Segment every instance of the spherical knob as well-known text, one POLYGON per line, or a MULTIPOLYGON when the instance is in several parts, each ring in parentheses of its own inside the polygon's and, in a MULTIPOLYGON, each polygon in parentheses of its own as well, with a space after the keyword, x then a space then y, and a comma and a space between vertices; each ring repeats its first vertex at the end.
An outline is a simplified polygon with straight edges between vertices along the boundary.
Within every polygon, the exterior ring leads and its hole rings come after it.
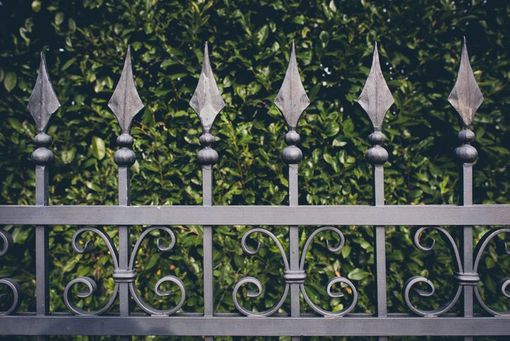
POLYGON ((134 151, 125 147, 122 147, 122 148, 116 151, 114 155, 114 159, 116 163, 120 166, 124 166, 126 167, 130 166, 135 162, 136 158, 134 151))
POLYGON ((380 131, 374 131, 374 132, 370 134, 368 138, 371 143, 375 145, 383 145, 386 139, 386 136, 380 131))
POLYGON ((201 165, 212 165, 216 163, 218 161, 219 157, 217 152, 213 149, 209 147, 205 147, 198 152, 198 160, 201 165))
POLYGON ((122 133, 122 134, 118 136, 116 142, 119 147, 124 147, 128 148, 132 146, 134 141, 132 136, 126 133, 122 133))
POLYGON ((210 146, 213 142, 214 144, 214 136, 211 134, 207 132, 203 134, 199 137, 200 144, 204 146, 210 146))
POLYGON ((375 145, 368 150, 366 154, 366 158, 370 163, 378 165, 383 164, 387 161, 389 156, 387 150, 381 146, 379 145, 375 145))
POLYGON ((38 165, 46 165, 53 160, 53 155, 52 151, 45 147, 38 147, 32 154, 32 160, 38 165))
POLYGON ((455 152, 457 159, 463 163, 472 163, 477 160, 478 154, 476 148, 468 144, 463 144, 455 149, 455 152))
POLYGON ((295 130, 291 130, 286 133, 285 138, 286 143, 290 145, 295 145, 299 143, 300 141, 300 136, 295 130))
POLYGON ((300 162, 302 160, 303 156, 302 152, 297 146, 293 145, 285 147, 282 154, 282 159, 288 164, 296 164, 300 162))

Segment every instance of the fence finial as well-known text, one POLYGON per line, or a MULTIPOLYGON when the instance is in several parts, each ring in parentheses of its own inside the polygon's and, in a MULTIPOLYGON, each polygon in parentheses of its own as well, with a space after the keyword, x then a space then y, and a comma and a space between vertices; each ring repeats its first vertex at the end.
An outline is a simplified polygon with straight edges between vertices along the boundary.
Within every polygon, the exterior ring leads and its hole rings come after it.
POLYGON ((295 130, 302 112, 307 108, 310 102, 301 81, 296 59, 295 46, 294 42, 292 42, 292 48, 289 63, 283 83, 274 102, 282 113, 291 130, 295 130))
POLYGON ((198 84, 192 97, 189 103, 190 105, 198 115, 201 121, 205 133, 209 133, 213 123, 218 114, 223 108, 225 104, 222 98, 213 74, 209 59, 208 46, 206 41, 204 48, 203 64, 198 84))
POLYGON ((463 163, 472 163, 477 160, 478 154, 476 148, 471 145, 475 138, 475 133, 468 128, 472 123, 476 111, 484 100, 483 96, 474 76, 469 60, 469 56, 467 51, 466 38, 464 37, 461 55, 461 59, 456 82, 448 98, 449 101, 459 114, 462 120, 463 125, 463 129, 459 132, 458 137, 462 145, 455 149, 456 156, 459 161, 463 163))
POLYGON ((483 96, 475 79, 473 71, 470 65, 466 42, 466 38, 464 36, 461 55, 461 59, 456 82, 448 98, 448 100, 460 115, 464 125, 467 127, 471 125, 476 111, 484 100, 483 96))
POLYGON ((135 85, 132 68, 130 47, 128 46, 122 73, 113 94, 108 103, 109 107, 116 116, 121 128, 121 134, 117 137, 117 145, 121 148, 115 152, 114 158, 116 163, 120 166, 129 167, 136 161, 136 156, 131 147, 133 143, 133 138, 129 133, 130 126, 134 117, 144 106, 140 98, 135 85))
POLYGON ((108 106, 116 116, 120 125, 123 134, 128 134, 133 118, 144 106, 140 98, 135 85, 132 68, 130 47, 129 45, 126 53, 124 65, 121 76, 118 82, 113 94, 108 103, 108 106))
POLYGON ((44 52, 40 52, 40 66, 39 66, 37 79, 28 103, 27 107, 34 119, 36 126, 37 132, 41 133, 45 131, 51 115, 61 106, 51 84, 47 70, 46 62, 44 52))
POLYGON ((384 164, 388 158, 388 153, 383 146, 386 137, 381 131, 385 115, 387 111, 394 102, 394 100, 385 80, 380 66, 377 42, 375 42, 371 69, 361 94, 357 101, 368 115, 373 125, 374 131, 368 138, 373 145, 367 152, 366 156, 369 162, 373 164, 384 164))
POLYGON ((210 132, 213 123, 216 117, 225 105, 215 80, 210 63, 207 42, 204 47, 204 58, 201 72, 197 86, 189 104, 199 116, 203 129, 203 133, 200 137, 200 142, 203 147, 198 153, 198 159, 201 165, 210 165, 215 164, 218 160, 218 154, 211 146, 214 141, 214 137, 210 132))
POLYGON ((285 139, 288 145, 284 150, 282 156, 283 160, 289 164, 297 164, 302 158, 302 152, 297 145, 300 141, 300 136, 296 131, 296 129, 300 116, 310 103, 309 99, 302 84, 297 64, 294 41, 292 43, 292 48, 289 62, 285 77, 282 85, 274 102, 282 113, 290 129, 286 134, 285 139))
POLYGON ((385 115, 388 110, 394 102, 393 96, 392 95, 383 76, 379 60, 379 56, 377 42, 375 42, 373 56, 372 65, 367 79, 361 94, 358 99, 358 102, 368 115, 376 132, 381 130, 385 115))

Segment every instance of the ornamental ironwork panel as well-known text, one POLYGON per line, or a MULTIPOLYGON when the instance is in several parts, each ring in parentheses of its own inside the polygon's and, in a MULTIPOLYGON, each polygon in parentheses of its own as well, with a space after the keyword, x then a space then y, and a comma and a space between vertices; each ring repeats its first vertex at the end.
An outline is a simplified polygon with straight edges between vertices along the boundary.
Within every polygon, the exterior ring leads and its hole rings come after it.
MULTIPOLYGON (((391 336, 452 335, 463 336, 468 340, 481 335, 510 335, 510 312, 499 310, 485 300, 481 292, 484 284, 479 273, 482 262, 490 245, 504 235, 510 235, 510 204, 490 205, 473 205, 473 166, 478 157, 472 120, 484 99, 470 65, 466 42, 464 38, 457 78, 448 100, 460 116, 459 146, 455 150, 455 157, 459 164, 461 183, 458 205, 384 205, 384 166, 389 158, 383 126, 386 114, 395 101, 381 69, 378 45, 374 43, 371 68, 357 102, 369 117, 373 131, 367 138, 371 145, 365 158, 373 167, 373 204, 365 206, 319 206, 299 205, 299 164, 303 158, 298 124, 310 102, 299 72, 295 43, 291 44, 288 67, 274 102, 288 126, 281 158, 288 166, 288 206, 215 206, 213 202, 213 169, 220 156, 214 148, 213 124, 225 105, 212 70, 208 44, 204 46, 202 68, 195 91, 188 104, 199 117, 202 129, 197 157, 202 173, 202 206, 130 206, 130 168, 136 160, 130 128, 135 117, 144 107, 135 85, 130 47, 126 52, 123 69, 108 106, 117 118, 120 128, 114 160, 118 167, 118 206, 48 206, 49 167, 52 161, 51 137, 46 133, 50 118, 61 106, 50 81, 44 54, 42 53, 36 82, 27 107, 34 120, 36 129, 35 146, 32 156, 35 166, 35 205, 0 205, 0 224, 30 225, 35 231, 35 293, 22 292, 18 281, 12 278, 0 278, 1 296, 0 335, 115 335, 128 339, 136 335, 197 335, 212 341, 215 336, 290 336, 297 341, 302 336, 376 336, 382 341, 391 336), (236 312, 220 313, 215 310, 213 248, 215 227, 223 225, 249 225, 249 229, 240 237, 239 247, 245 255, 262 257, 261 244, 263 240, 272 244, 282 262, 282 292, 273 305, 262 310, 249 305, 253 299, 264 299, 266 292, 276 290, 256 276, 246 275, 232 285, 231 296, 236 312), (343 227, 348 226, 372 226, 375 264, 375 310, 373 314, 355 312, 361 295, 366 295, 354 281, 339 273, 325 284, 324 289, 330 299, 342 299, 345 303, 337 310, 328 308, 326 302, 317 302, 309 295, 314 265, 310 253, 320 236, 325 242, 325 251, 335 255, 343 251, 349 241, 343 227), (176 251, 179 240, 170 225, 203 225, 203 312, 185 312, 182 308, 191 295, 183 279, 171 273, 158 278, 153 289, 155 295, 168 304, 163 308, 150 305, 136 283, 144 264, 136 260, 146 240, 153 241, 162 257, 176 251), (387 243, 386 226, 411 226, 410 235, 418 251, 428 253, 445 245, 453 266, 453 272, 440 274, 450 278, 455 287, 446 300, 434 308, 423 304, 422 299, 436 295, 436 287, 424 263, 422 272, 410 275, 402 288, 402 301, 408 312, 404 314, 388 311, 387 243), (111 258, 113 289, 110 293, 100 292, 94 274, 78 275, 68 283, 61 294, 68 311, 50 311, 49 252, 48 233, 54 225, 78 225, 71 241, 73 251, 80 254, 106 252, 111 258), (475 226, 500 226, 491 229, 474 245, 473 231, 475 226), (35 296, 35 311, 18 311, 25 296, 35 296), (88 307, 82 299, 103 295, 103 303, 100 307, 88 307), (285 240, 260 224, 288 228, 285 240), (133 241, 130 228, 135 225, 144 225, 142 233, 133 241), (115 241, 103 226, 114 226, 119 235, 115 241), (307 238, 300 240, 302 228, 310 231, 307 238), (458 233, 452 233, 446 226, 458 226, 458 233)), ((0 228, 0 258, 8 254, 13 244, 12 234, 0 228)), ((510 298, 510 280, 508 276, 499 284, 500 298, 510 298)), ((510 254, 507 243, 503 253, 510 254)))

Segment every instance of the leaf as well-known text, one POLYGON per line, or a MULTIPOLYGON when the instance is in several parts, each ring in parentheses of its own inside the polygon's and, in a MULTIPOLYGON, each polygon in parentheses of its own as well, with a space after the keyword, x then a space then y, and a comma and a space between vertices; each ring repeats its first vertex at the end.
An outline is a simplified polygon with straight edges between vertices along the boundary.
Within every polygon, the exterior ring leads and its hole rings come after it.
POLYGON ((359 268, 357 268, 349 272, 349 273, 347 277, 352 280, 359 281, 364 279, 370 276, 370 273, 359 268))
POLYGON ((13 90, 15 88, 17 81, 17 77, 15 73, 13 72, 7 72, 7 73, 4 78, 4 81, 3 81, 5 89, 9 92, 13 90))
POLYGON ((99 160, 102 160, 105 156, 106 151, 105 144, 104 140, 100 137, 94 136, 92 139, 92 152, 94 157, 99 160))

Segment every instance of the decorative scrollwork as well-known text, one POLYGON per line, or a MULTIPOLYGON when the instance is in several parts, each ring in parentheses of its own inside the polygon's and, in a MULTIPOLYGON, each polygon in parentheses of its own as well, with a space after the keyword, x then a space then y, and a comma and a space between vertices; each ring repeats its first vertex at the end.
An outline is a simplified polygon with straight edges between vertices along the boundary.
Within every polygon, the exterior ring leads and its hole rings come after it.
MULTIPOLYGON (((249 316, 269 316, 278 311, 285 301, 289 291, 289 282, 286 282, 283 294, 278 302, 269 309, 259 312, 254 312, 243 307, 238 300, 237 296, 240 288, 246 285, 252 285, 256 287, 256 290, 248 290, 246 295, 250 298, 257 298, 263 293, 263 285, 259 280, 251 276, 246 276, 237 282, 233 290, 232 296, 234 304, 237 310, 243 314, 249 316)), ((275 235, 266 229, 260 228, 255 228, 246 232, 243 236, 241 242, 242 248, 247 255, 256 255, 260 249, 260 244, 257 240, 255 248, 248 245, 247 238, 253 234, 258 233, 265 235, 274 241, 281 255, 283 261, 286 274, 290 273, 290 269, 286 254, 281 243, 275 235)))
MULTIPOLYGON (((20 289, 19 285, 15 280, 8 278, 0 278, 0 285, 6 286, 11 293, 11 299, 12 301, 6 310, 0 311, 0 316, 9 315, 16 311, 19 305, 20 289)), ((0 229, 0 257, 5 255, 8 251, 9 247, 13 242, 12 238, 10 234, 0 229)))
MULTIPOLYGON (((70 298, 71 290, 75 285, 85 286, 86 290, 78 292, 77 297, 83 299, 92 296, 97 290, 97 284, 91 277, 78 277, 67 284, 64 291, 64 303, 73 313, 80 315, 99 315, 109 310, 114 302, 118 292, 118 284, 116 281, 114 290, 106 304, 98 310, 84 310, 75 305, 70 298)), ((104 241, 110 253, 115 269, 118 269, 118 257, 112 240, 104 231, 98 228, 90 227, 82 227, 75 232, 72 241, 72 246, 75 251, 80 254, 83 254, 92 250, 93 242, 91 239, 86 240, 83 246, 78 242, 87 231, 98 236, 104 241)))
MULTIPOLYGON (((473 268, 474 272, 478 272, 479 265, 485 250, 491 241, 496 237, 501 234, 510 233, 510 229, 506 228, 502 228, 491 232, 486 233, 479 242, 475 250, 475 258, 473 268)), ((496 316, 510 316, 510 311, 497 311, 489 307, 482 298, 478 287, 475 287, 474 291, 476 298, 483 309, 490 314, 496 316)), ((500 285, 500 290, 502 295, 507 298, 510 298, 510 277, 505 277, 502 281, 500 285)), ((505 253, 510 256, 510 250, 507 243, 505 243, 505 253)))
MULTIPOLYGON (((340 276, 332 279, 329 282, 326 290, 329 297, 334 298, 340 298, 345 296, 343 289, 348 288, 352 291, 352 302, 348 307, 340 311, 336 312, 326 310, 316 305, 308 296, 304 282, 300 284, 301 291, 305 300, 314 311, 324 316, 335 317, 344 316, 355 308, 358 298, 358 293, 356 288, 350 280, 344 277, 340 276), (333 288, 337 285, 341 286, 338 291, 333 291, 333 288)), ((341 251, 345 243, 345 238, 342 232, 337 227, 325 226, 327 227, 322 227, 314 231, 307 239, 303 248, 300 261, 300 268, 303 272, 304 270, 307 252, 312 242, 317 235, 322 232, 329 231, 335 234, 340 238, 337 244, 331 245, 330 240, 326 240, 326 246, 330 252, 337 253, 341 251)))
POLYGON ((456 270, 455 277, 458 283, 457 289, 453 293, 448 301, 442 306, 436 309, 430 310, 422 310, 415 306, 411 301, 411 290, 421 297, 430 297, 434 295, 436 289, 431 281, 425 277, 421 276, 414 276, 406 281, 404 289, 404 296, 405 302, 409 309, 418 315, 425 316, 438 316, 447 312, 456 304, 461 294, 463 285, 471 285, 469 281, 465 282, 462 280, 469 275, 464 273, 460 256, 457 245, 451 235, 445 228, 428 226, 430 227, 422 227, 416 230, 414 236, 414 243, 417 248, 423 251, 428 252, 434 248, 436 240, 431 237, 431 241, 428 245, 424 243, 424 237, 426 231, 437 231, 449 249, 454 258, 454 262, 456 270), (416 287, 420 284, 426 285, 427 289, 420 289, 416 287))
MULTIPOLYGON (((180 294, 180 299, 175 307, 168 309, 162 310, 152 307, 144 301, 136 289, 134 284, 134 280, 129 283, 130 292, 138 306, 147 313, 153 315, 170 315, 180 310, 185 301, 186 293, 183 282, 178 278, 172 275, 168 275, 158 280, 154 289, 155 294, 161 297, 168 297, 174 294, 172 290, 162 290, 161 288, 164 283, 173 283, 179 288, 180 294)), ((154 226, 147 229, 141 234, 134 247, 129 264, 129 268, 134 272, 136 259, 142 243, 147 236, 154 231, 159 231, 165 233, 168 237, 168 241, 165 245, 163 237, 158 237, 156 240, 157 249, 161 252, 168 252, 174 248, 176 241, 176 236, 170 228, 161 226, 154 226)))

